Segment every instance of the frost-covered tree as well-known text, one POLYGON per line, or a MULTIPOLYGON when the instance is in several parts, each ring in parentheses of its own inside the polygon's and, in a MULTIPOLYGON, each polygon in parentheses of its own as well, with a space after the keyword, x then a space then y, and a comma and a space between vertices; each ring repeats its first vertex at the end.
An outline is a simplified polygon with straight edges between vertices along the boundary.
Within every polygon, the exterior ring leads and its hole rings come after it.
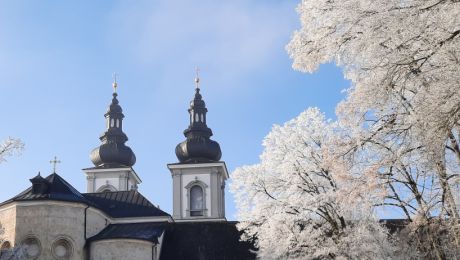
POLYGON ((423 141, 424 154, 432 162, 443 190, 445 211, 450 216, 459 219, 458 208, 452 185, 457 182, 458 175, 448 175, 446 151, 455 154, 457 167, 460 163, 458 129, 460 122, 460 75, 459 71, 460 57, 460 2, 453 0, 411 0, 407 1, 395 0, 383 1, 361 0, 303 0, 298 9, 301 16, 302 28, 296 32, 287 50, 294 61, 294 68, 302 71, 311 72, 317 69, 319 64, 334 61, 344 69, 345 75, 354 85, 349 89, 348 98, 338 107, 338 112, 352 124, 362 127, 367 124, 378 124, 374 131, 387 131, 389 137, 396 135, 406 135, 408 131, 418 139, 423 141))
POLYGON ((326 120, 323 114, 318 109, 312 108, 302 113, 296 118, 281 126, 275 125, 263 141, 264 150, 260 158, 260 164, 240 167, 232 174, 231 190, 235 194, 240 222, 238 228, 244 231, 243 239, 254 240, 259 250, 259 256, 263 258, 338 259, 383 259, 392 256, 394 251, 387 239, 388 235, 385 229, 380 226, 373 216, 371 209, 376 193, 379 189, 377 182, 372 182, 373 173, 365 179, 363 174, 354 174, 349 164, 333 154, 340 137, 340 131, 335 123, 326 120))
MULTIPOLYGON (((8 260, 25 259, 24 251, 25 253, 23 246, 17 246, 13 248, 10 248, 10 242, 4 239, 5 229, 0 221, 0 260, 8 260)), ((24 145, 21 140, 9 137, 3 141, 0 145, 0 163, 5 162, 6 158, 16 154, 20 154, 24 148, 24 145)))
MULTIPOLYGON (((393 0, 383 1, 361 0, 303 0, 298 8, 303 26, 295 34, 287 49, 294 61, 293 68, 307 72, 314 72, 321 63, 334 62, 344 70, 344 75, 353 82, 347 97, 336 109, 340 120, 354 135, 347 154, 351 160, 359 159, 370 168, 376 168, 387 187, 387 195, 383 204, 399 207, 412 223, 412 235, 421 230, 431 230, 430 223, 447 227, 441 234, 450 233, 455 251, 460 248, 460 238, 458 230, 459 212, 460 157, 459 140, 460 108, 460 0, 393 0)), ((433 237, 419 236, 420 240, 427 238, 429 246, 423 245, 419 248, 434 252, 430 257, 442 258, 450 254, 442 249, 451 247, 442 243, 443 238, 435 236, 437 232, 429 232, 433 237)))
POLYGON ((0 221, 0 260, 17 260, 26 259, 25 248, 24 246, 17 246, 13 248, 10 247, 10 243, 9 241, 5 241, 4 236, 5 230, 0 221), (8 245, 5 244, 8 243, 8 245))
POLYGON ((0 144, 0 163, 5 162, 7 157, 9 157, 13 155, 20 154, 24 148, 24 145, 20 139, 12 138, 10 137, 6 139, 1 143, 0 144))

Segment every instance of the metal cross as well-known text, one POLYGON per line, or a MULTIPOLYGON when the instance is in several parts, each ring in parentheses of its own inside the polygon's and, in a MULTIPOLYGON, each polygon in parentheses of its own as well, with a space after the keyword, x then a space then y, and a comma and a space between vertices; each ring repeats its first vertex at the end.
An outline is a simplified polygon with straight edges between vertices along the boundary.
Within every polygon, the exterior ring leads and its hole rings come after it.
POLYGON ((61 163, 61 161, 56 159, 58 158, 55 156, 54 155, 54 160, 52 160, 49 162, 53 164, 53 173, 56 173, 56 165, 57 163, 61 163))
POLYGON ((196 88, 199 89, 199 81, 200 83, 199 72, 200 70, 198 66, 195 68, 196 73, 195 84, 196 84, 196 88))
POLYGON ((113 73, 113 76, 112 74, 114 82, 113 83, 114 93, 116 93, 117 89, 117 78, 118 74, 117 73, 113 73))

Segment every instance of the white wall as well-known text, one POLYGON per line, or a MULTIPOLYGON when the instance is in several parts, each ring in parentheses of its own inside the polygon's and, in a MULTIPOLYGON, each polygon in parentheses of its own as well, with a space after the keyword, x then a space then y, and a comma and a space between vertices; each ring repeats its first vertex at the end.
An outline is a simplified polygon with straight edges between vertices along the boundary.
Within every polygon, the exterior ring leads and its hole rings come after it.
POLYGON ((91 243, 90 254, 90 260, 126 260, 130 259, 135 260, 152 260, 152 252, 154 245, 153 243, 147 241, 128 239, 112 239, 108 240, 95 241, 91 243))
POLYGON ((206 196, 206 202, 205 200, 206 208, 208 211, 208 215, 212 214, 211 213, 211 198, 210 193, 211 195, 210 186, 211 188, 210 181, 210 172, 205 171, 202 169, 198 170, 194 169, 192 169, 185 171, 183 169, 182 182, 182 212, 183 216, 186 216, 186 211, 188 207, 188 201, 189 199, 187 195, 187 190, 185 187, 190 183, 195 181, 196 180, 200 181, 206 184, 207 186, 206 190, 204 191, 206 196))
POLYGON ((87 222, 86 226, 87 230, 86 237, 89 238, 97 234, 105 228, 110 222, 109 218, 99 211, 99 210, 91 208, 88 208, 87 213, 87 222))

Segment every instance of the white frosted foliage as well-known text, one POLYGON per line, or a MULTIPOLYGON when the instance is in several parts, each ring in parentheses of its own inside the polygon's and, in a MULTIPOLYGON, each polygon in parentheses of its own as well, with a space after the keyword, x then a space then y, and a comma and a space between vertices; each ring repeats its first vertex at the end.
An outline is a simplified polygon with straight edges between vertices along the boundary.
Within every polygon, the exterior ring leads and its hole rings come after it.
POLYGON ((367 192, 369 185, 364 185, 361 176, 350 173, 351 167, 342 160, 331 153, 336 145, 340 131, 335 123, 326 120, 323 114, 317 108, 310 108, 282 126, 275 125, 263 141, 264 148, 259 164, 240 167, 233 172, 231 189, 237 200, 238 216, 241 221, 238 227, 244 231, 243 239, 255 238, 259 251, 259 256, 263 258, 307 258, 382 259, 391 255, 393 250, 388 241, 386 230, 380 226, 371 213, 372 194, 367 192))
POLYGON ((416 246, 420 257, 445 259, 460 252, 459 208, 460 204, 460 150, 459 146, 460 106, 460 2, 455 0, 392 0, 384 1, 362 0, 303 0, 298 8, 302 24, 301 28, 295 32, 286 49, 293 60, 293 67, 298 70, 311 73, 318 69, 320 64, 333 62, 343 69, 345 77, 353 83, 347 91, 347 98, 338 105, 337 113, 341 126, 347 129, 349 138, 345 143, 341 153, 345 161, 353 161, 353 167, 359 166, 362 172, 375 172, 381 177, 377 184, 385 186, 381 205, 398 209, 410 223, 407 236, 411 238, 410 246, 416 246))

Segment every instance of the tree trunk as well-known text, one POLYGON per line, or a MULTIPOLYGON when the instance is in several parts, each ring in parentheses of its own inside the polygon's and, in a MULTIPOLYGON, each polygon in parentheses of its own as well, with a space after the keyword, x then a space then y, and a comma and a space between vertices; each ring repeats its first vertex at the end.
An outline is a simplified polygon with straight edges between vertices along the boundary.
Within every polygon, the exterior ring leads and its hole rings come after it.
POLYGON ((458 221, 460 218, 458 210, 456 204, 454 196, 453 196, 451 188, 448 182, 448 177, 446 172, 445 157, 444 159, 445 155, 446 154, 442 153, 441 158, 436 162, 437 172, 440 182, 443 193, 445 197, 443 202, 445 205, 447 211, 451 219, 454 220, 458 221))

